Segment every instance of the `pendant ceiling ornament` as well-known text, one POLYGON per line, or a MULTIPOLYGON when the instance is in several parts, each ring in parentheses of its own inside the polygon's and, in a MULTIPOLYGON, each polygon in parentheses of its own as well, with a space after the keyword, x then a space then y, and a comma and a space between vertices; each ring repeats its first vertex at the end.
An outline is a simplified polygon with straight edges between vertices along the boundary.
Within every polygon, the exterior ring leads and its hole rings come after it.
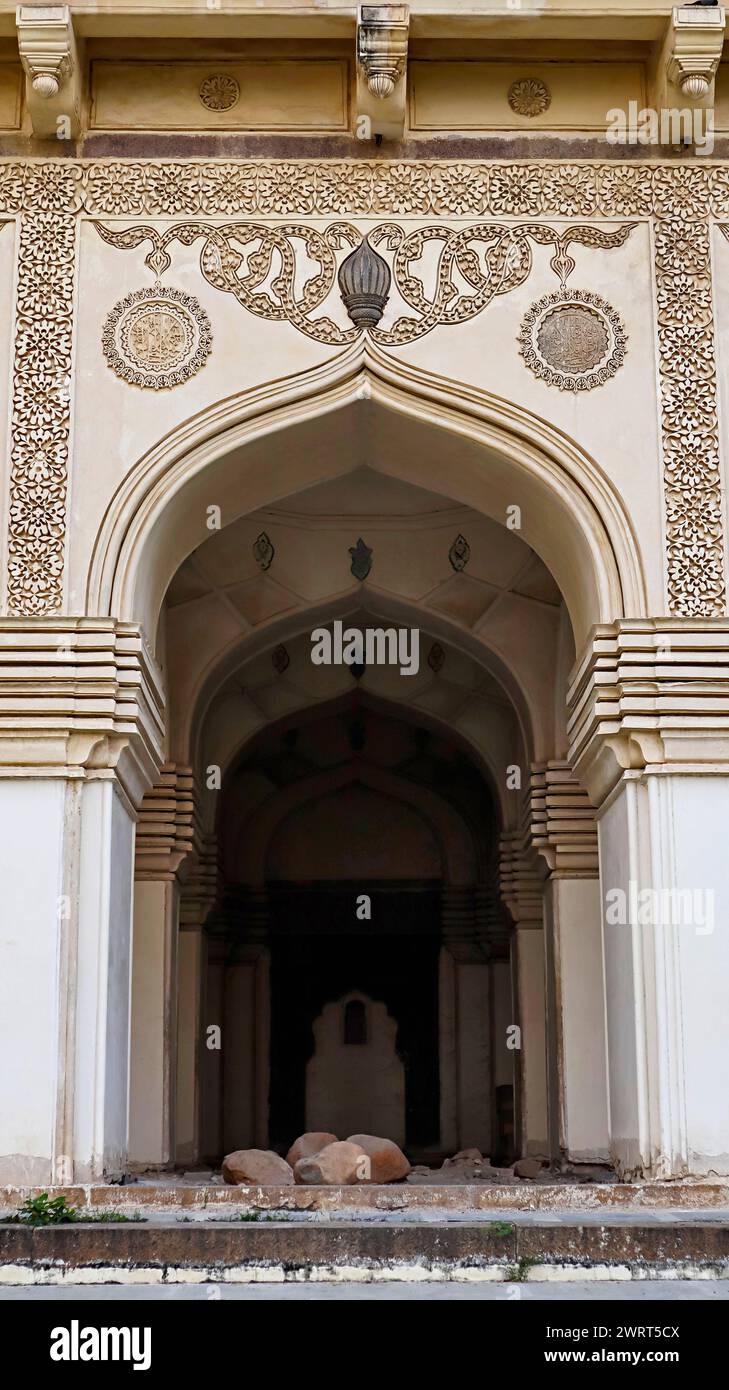
POLYGON ((212 334, 209 318, 196 298, 179 290, 158 286, 133 292, 117 303, 107 316, 102 333, 102 348, 108 364, 120 378, 132 384, 156 390, 171 388, 188 380, 204 365, 212 347, 212 334))
POLYGON ((533 305, 524 318, 519 336, 520 351, 525 363, 537 377, 562 390, 575 391, 589 390, 604 383, 615 375, 625 358, 627 336, 617 312, 597 294, 578 290, 562 290, 545 296, 533 305))

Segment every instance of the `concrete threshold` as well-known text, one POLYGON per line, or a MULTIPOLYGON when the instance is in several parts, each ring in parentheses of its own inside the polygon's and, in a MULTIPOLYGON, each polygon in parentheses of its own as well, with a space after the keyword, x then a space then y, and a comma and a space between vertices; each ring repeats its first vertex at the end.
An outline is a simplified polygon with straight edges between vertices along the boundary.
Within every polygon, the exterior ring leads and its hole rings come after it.
POLYGON ((702 1222, 698 1219, 622 1223, 618 1220, 582 1223, 577 1215, 556 1222, 490 1220, 406 1222, 391 1218, 378 1222, 300 1222, 263 1216, 253 1221, 169 1221, 134 1224, 81 1223, 41 1228, 0 1224, 0 1284, 200 1283, 442 1281, 447 1280, 523 1282, 562 1280, 729 1279, 729 1222, 702 1222))
POLYGON ((415 1211, 435 1208, 480 1212, 557 1212, 622 1211, 627 1209, 700 1211, 729 1208, 729 1182, 707 1179, 653 1183, 552 1183, 526 1180, 506 1185, 478 1183, 364 1185, 320 1187, 294 1186, 233 1186, 201 1182, 151 1181, 144 1179, 124 1184, 92 1184, 40 1187, 0 1186, 0 1215, 16 1211, 28 1198, 46 1190, 52 1198, 63 1194, 70 1205, 85 1210, 211 1212, 223 1209, 294 1212, 332 1212, 368 1208, 380 1211, 415 1211))

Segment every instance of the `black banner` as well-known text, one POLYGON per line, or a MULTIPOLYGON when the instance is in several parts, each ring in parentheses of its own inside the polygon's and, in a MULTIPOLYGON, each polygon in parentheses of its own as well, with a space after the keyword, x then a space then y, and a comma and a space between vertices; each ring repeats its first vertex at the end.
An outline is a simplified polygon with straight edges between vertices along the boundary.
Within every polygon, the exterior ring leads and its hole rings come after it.
POLYGON ((511 1360, 514 1374, 569 1368, 616 1367, 629 1370, 653 1366, 687 1373, 715 1361, 723 1347, 729 1285, 697 1283, 666 1291, 666 1298, 644 1299, 635 1283, 628 1298, 613 1285, 609 1291, 580 1301, 551 1286, 481 1288, 438 1284, 286 1285, 278 1287, 232 1285, 163 1286, 156 1290, 88 1289, 82 1299, 73 1288, 0 1292, 0 1334, 4 1351, 20 1355, 24 1374, 42 1371, 52 1384, 58 1376, 73 1375, 81 1383, 102 1369, 103 1375, 142 1375, 155 1384, 169 1384, 169 1376, 227 1376, 236 1365, 241 1375, 262 1371, 261 1359, 268 1356, 278 1376, 290 1358, 303 1374, 307 1364, 319 1368, 335 1355, 340 1373, 361 1375, 370 1363, 375 1367, 395 1337, 399 1353, 412 1359, 411 1372, 432 1354, 433 1336, 463 1370, 462 1356, 477 1354, 482 1373, 511 1360), (467 1308, 433 1319, 434 1304, 467 1304, 478 1320, 466 1323, 467 1308), (378 1318, 381 1304, 398 1311, 397 1324, 385 1310, 382 1321, 361 1320, 366 1307, 378 1318), (356 1306, 354 1323, 343 1322, 344 1305, 356 1306), (453 1335, 469 1336, 458 1355, 453 1335), (429 1315, 427 1322, 418 1317, 418 1306, 429 1315))

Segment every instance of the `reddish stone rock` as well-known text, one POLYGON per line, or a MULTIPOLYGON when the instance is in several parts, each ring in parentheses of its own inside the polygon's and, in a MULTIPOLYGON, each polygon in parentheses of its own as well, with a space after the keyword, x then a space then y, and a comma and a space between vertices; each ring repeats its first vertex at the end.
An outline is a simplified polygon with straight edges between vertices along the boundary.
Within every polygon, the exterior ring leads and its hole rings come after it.
POLYGON ((375 1184, 392 1182, 404 1179, 410 1173, 410 1163, 400 1148, 392 1140, 365 1134, 356 1134, 349 1137, 348 1142, 360 1146, 370 1159, 370 1176, 363 1181, 375 1184))
POLYGON ((542 1160, 536 1158, 520 1158, 513 1165, 513 1171, 516 1177, 524 1179, 532 1179, 537 1177, 543 1166, 542 1160))
POLYGON ((291 1185, 295 1182, 291 1166, 275 1152, 255 1149, 233 1151, 224 1158, 222 1166, 223 1177, 227 1183, 238 1185, 265 1186, 291 1185))
POLYGON ((344 1141, 337 1141, 328 1145, 312 1156, 302 1158, 295 1164, 294 1177, 296 1183, 308 1185, 350 1185, 356 1183, 362 1170, 361 1160, 365 1159, 365 1152, 358 1144, 344 1141))
POLYGON ((338 1142, 337 1135, 325 1132, 306 1132, 297 1138, 291 1147, 286 1157, 287 1163, 293 1168, 300 1159, 315 1155, 328 1145, 338 1142))

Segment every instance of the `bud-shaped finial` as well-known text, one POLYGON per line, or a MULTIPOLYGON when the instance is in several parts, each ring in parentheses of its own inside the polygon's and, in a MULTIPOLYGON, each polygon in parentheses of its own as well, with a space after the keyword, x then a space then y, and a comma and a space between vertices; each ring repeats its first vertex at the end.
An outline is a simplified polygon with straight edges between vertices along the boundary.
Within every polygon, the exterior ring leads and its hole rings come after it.
POLYGON ((391 280, 390 269, 386 262, 371 246, 366 235, 358 247, 344 260, 340 268, 338 278, 342 299, 348 314, 355 325, 368 327, 376 325, 381 318, 388 298, 391 280))

